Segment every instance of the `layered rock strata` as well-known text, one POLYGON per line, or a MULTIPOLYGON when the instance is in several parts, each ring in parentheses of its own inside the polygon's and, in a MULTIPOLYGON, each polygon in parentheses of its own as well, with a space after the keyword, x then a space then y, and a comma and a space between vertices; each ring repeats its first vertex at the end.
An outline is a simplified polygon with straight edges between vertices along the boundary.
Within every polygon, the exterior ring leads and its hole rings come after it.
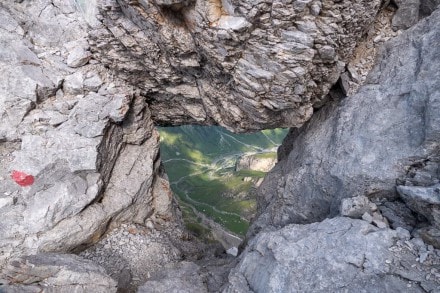
POLYGON ((152 111, 154 120, 162 125, 197 124, 219 124, 235 131, 247 131, 278 127, 298 127, 310 118, 313 112, 313 107, 319 105, 341 73, 356 44, 373 20, 380 6, 381 1, 311 1, 193 1, 188 5, 173 6, 147 1, 108 0, 102 5, 103 23, 106 28, 91 33, 92 49, 99 60, 116 71, 118 75, 141 89, 152 111))

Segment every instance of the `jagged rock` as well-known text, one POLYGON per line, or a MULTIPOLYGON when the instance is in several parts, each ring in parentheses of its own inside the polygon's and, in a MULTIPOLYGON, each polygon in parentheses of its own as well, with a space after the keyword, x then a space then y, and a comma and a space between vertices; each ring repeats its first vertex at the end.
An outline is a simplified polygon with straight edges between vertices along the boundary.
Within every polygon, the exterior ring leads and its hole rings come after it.
POLYGON ((170 266, 159 272, 154 276, 151 279, 138 289, 137 293, 181 293, 203 293, 208 292, 207 288, 199 274, 200 268, 194 263, 186 261, 170 266))
POLYGON ((382 214, 388 221, 393 229, 397 229, 399 227, 403 228, 411 232, 415 226, 416 227, 417 223, 417 219, 414 214, 403 202, 397 201, 388 201, 378 206, 378 208, 382 214))
POLYGON ((275 231, 262 231, 254 239, 249 242, 248 246, 242 254, 240 262, 231 272, 229 276, 229 283, 223 292, 336 292, 342 291, 353 292, 359 291, 364 292, 425 292, 429 287, 431 291, 439 284, 434 280, 428 280, 424 278, 432 267, 416 263, 419 250, 406 248, 404 242, 409 240, 409 234, 388 229, 379 229, 363 221, 338 217, 331 219, 327 219, 322 222, 305 225, 289 225, 275 231))
POLYGON ((63 83, 63 91, 65 94, 76 95, 82 94, 84 90, 84 76, 81 72, 77 72, 67 76, 66 77, 63 83))
POLYGON ((116 282, 108 276, 103 268, 90 261, 74 255, 62 254, 51 254, 47 253, 28 256, 11 260, 6 268, 0 276, 0 292, 6 292, 10 293, 19 292, 84 292, 100 292, 104 293, 117 291, 116 282))
POLYGON ((358 196, 356 197, 343 199, 341 203, 340 212, 342 216, 345 216, 353 218, 360 218, 366 213, 373 212, 377 210, 377 206, 368 199, 367 197, 363 196, 358 196))
POLYGON ((110 226, 126 221, 142 224, 149 218, 162 224, 174 220, 173 200, 169 193, 169 185, 160 175, 159 144, 159 135, 154 129, 150 111, 140 93, 113 76, 101 64, 87 64, 76 69, 67 65, 74 59, 78 67, 85 60, 73 58, 77 47, 87 52, 87 32, 90 28, 82 19, 72 2, 43 0, 32 4, 7 2, 0 4, 0 62, 2 69, 0 84, 0 210, 3 218, 0 224, 0 271, 11 257, 54 251, 64 252, 81 249, 84 245, 96 242, 110 226), (24 179, 16 178, 15 174, 25 174, 24 179), (153 187, 153 182, 160 182, 160 187, 153 187))
MULTIPOLYGON (((49 251, 80 251, 90 244, 98 242, 107 229, 128 222, 147 226, 151 231, 176 219, 174 204, 165 175, 160 172, 159 137, 152 123, 171 125, 186 123, 220 124, 237 131, 301 125, 311 117, 314 107, 322 106, 330 89, 338 79, 359 40, 378 11, 381 0, 329 1, 310 0, 236 1, 139 1, 123 0, 83 1, 41 0, 36 2, 8 1, 0 3, 0 63, 2 70, 0 81, 0 235, 0 270, 7 273, 8 290, 42 290, 48 273, 54 276, 52 286, 65 285, 64 277, 74 278, 62 291, 114 291, 115 283, 91 263, 85 263, 93 272, 80 269, 84 261, 73 257, 39 255, 26 257, 6 267, 9 258, 49 251), (94 15, 99 7, 101 15, 94 15)), ((439 141, 438 64, 439 12, 434 12, 430 18, 387 46, 380 63, 359 95, 341 102, 339 111, 335 103, 320 110, 312 122, 296 133, 294 144, 299 145, 286 162, 286 158, 268 178, 276 186, 266 193, 262 207, 269 206, 259 219, 260 226, 281 225, 297 221, 311 222, 337 213, 341 198, 371 193, 377 196, 394 196, 394 180, 403 174, 409 156, 427 160, 439 141), (272 180, 277 171, 283 174, 278 181, 272 180)), ((384 228, 380 231, 365 222, 338 218, 307 226, 289 226, 279 231, 261 233, 253 243, 263 243, 244 254, 242 263, 231 276, 231 285, 248 291, 246 278, 266 288, 277 284, 263 282, 269 273, 281 278, 290 270, 302 269, 299 274, 331 276, 332 265, 321 270, 308 265, 310 258, 322 259, 331 250, 329 260, 339 264, 348 272, 341 279, 354 289, 386 286, 399 292, 407 283, 396 275, 415 282, 416 289, 433 290, 435 283, 410 269, 390 270, 386 264, 398 262, 413 264, 413 253, 404 253, 390 260, 390 246, 396 238, 408 239, 408 232, 389 230, 380 214, 372 214, 371 221, 384 228), (266 252, 270 259, 250 274, 245 260, 255 258, 255 264, 266 257, 254 251, 266 252), (312 249, 302 243, 301 232, 312 243, 326 243, 326 250, 312 249), (296 259, 296 251, 305 251, 298 268, 282 262, 296 259), (285 233, 290 242, 302 244, 297 250, 276 233, 285 233), (271 254, 279 241, 282 249, 280 255, 271 254), (357 278, 353 283, 348 282, 347 276, 357 278), (375 255, 361 253, 375 250, 375 255)), ((205 281, 218 289, 221 278, 206 281, 197 276, 202 269, 191 263, 185 263, 153 276, 144 289, 206 292, 205 281)), ((418 249, 419 264, 432 262, 433 256, 421 241, 414 241, 418 249)), ((122 289, 128 287, 132 275, 122 262, 117 264, 121 272, 118 280, 122 289)), ((337 276, 318 286, 337 289, 337 276)), ((117 244, 118 251, 128 244, 123 236, 117 244)), ((285 153, 291 150, 292 135, 284 146, 285 153)), ((174 262, 180 251, 168 250, 174 262)), ((152 248, 158 251, 168 246, 158 244, 152 248)), ((419 172, 425 183, 431 179, 419 172)))
POLYGON ((440 184, 429 187, 409 186, 397 186, 397 191, 409 208, 418 213, 426 217, 430 222, 430 223, 438 228, 440 227, 440 184))
MULTIPOLYGON (((431 16, 421 21, 414 27, 385 44, 377 64, 370 74, 366 83, 357 94, 324 107, 302 128, 291 130, 279 151, 279 162, 266 177, 259 190, 260 215, 254 226, 254 232, 268 225, 282 226, 291 223, 305 223, 323 220, 327 216, 337 215, 341 199, 360 195, 391 200, 397 198, 395 188, 397 179, 405 177, 414 163, 432 161, 438 154, 440 135, 440 83, 440 73, 435 67, 440 66, 439 49, 436 42, 440 37, 440 11, 435 11, 431 16)), ((430 170, 432 178, 438 176, 438 167, 430 170)))
POLYGON ((92 31, 89 41, 96 58, 112 68, 117 74, 144 91, 156 122, 164 125, 197 124, 219 124, 236 131, 247 131, 267 128, 300 126, 311 117, 313 106, 320 103, 337 80, 359 39, 373 20, 380 6, 381 1, 362 0, 329 2, 317 0, 259 1, 197 1, 192 5, 170 11, 162 7, 188 1, 156 1, 159 7, 148 1, 109 0, 101 8, 104 26, 92 31))
POLYGON ((70 42, 64 45, 65 48, 68 53, 67 60, 67 65, 74 68, 83 66, 84 65, 91 59, 92 55, 90 51, 89 50, 89 46, 87 40, 83 39, 84 40, 78 40, 70 42))
POLYGON ((416 24, 419 19, 419 10, 421 2, 420 0, 394 0, 394 1, 398 7, 398 9, 392 21, 393 29, 398 30, 403 29, 407 29, 416 24))

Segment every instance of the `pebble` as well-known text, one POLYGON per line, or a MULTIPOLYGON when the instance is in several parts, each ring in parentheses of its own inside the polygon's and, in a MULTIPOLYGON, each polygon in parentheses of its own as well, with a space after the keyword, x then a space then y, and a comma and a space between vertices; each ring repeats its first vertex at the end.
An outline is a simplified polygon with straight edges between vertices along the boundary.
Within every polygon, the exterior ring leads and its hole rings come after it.
POLYGON ((420 263, 424 263, 426 260, 428 256, 428 252, 424 252, 420 254, 419 261, 420 263))
MULTIPOLYGON (((150 277, 149 273, 160 269, 166 264, 180 261, 180 253, 173 245, 169 235, 180 235, 176 228, 170 228, 167 234, 154 230, 148 230, 144 227, 140 226, 124 224, 108 233, 100 242, 80 253, 80 256, 93 261, 104 267, 108 273, 116 279, 123 277, 122 273, 128 271, 132 278, 132 283, 134 287, 146 281, 150 277), (128 231, 138 231, 139 233, 133 234, 128 231)), ((154 226, 154 223, 150 222, 154 226)))
POLYGON ((372 223, 373 219, 371 215, 367 212, 366 212, 362 215, 362 219, 368 222, 368 223, 372 223))

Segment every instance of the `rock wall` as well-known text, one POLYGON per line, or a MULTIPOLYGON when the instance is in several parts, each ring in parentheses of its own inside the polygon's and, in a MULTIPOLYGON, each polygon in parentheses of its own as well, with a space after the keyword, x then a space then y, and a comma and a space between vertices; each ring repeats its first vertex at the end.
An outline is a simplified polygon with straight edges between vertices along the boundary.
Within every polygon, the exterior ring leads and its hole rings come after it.
POLYGON ((381 199, 392 200, 397 197, 396 187, 403 178, 413 175, 411 185, 419 185, 416 173, 425 166, 423 186, 434 185, 438 180, 439 142, 440 132, 438 111, 440 104, 439 72, 436 68, 440 61, 436 44, 440 34, 438 27, 440 13, 436 12, 431 17, 384 45, 382 53, 364 85, 355 95, 328 105, 318 111, 308 123, 301 128, 291 130, 279 151, 279 162, 272 172, 268 174, 260 189, 262 213, 256 225, 264 226, 269 225, 281 226, 291 223, 307 223, 324 220, 327 216, 336 216, 341 198, 363 195, 381 199))
MULTIPOLYGON (((438 205, 440 120, 439 57, 440 15, 438 11, 386 45, 366 83, 356 95, 325 105, 330 89, 338 79, 363 33, 369 28, 381 4, 379 0, 203 1, 197 0, 115 1, 10 0, 0 3, 0 181, 0 290, 32 292, 49 286, 47 290, 115 291, 115 284, 102 269, 78 257, 62 254, 42 254, 46 252, 78 252, 101 240, 106 231, 125 222, 155 231, 164 227, 180 235, 179 218, 159 156, 159 137, 153 125, 218 124, 236 131, 250 131, 264 128, 301 126, 320 108, 303 127, 291 131, 279 152, 280 161, 260 188, 260 213, 249 235, 258 234, 244 251, 225 288, 226 292, 278 292, 295 288, 319 291, 350 289, 392 290, 401 291, 410 287, 415 291, 434 290, 439 282, 439 272, 432 267, 439 264, 440 209, 438 205), (341 200, 357 196, 364 200, 366 211, 341 210, 341 200), (336 217, 341 214, 365 220, 336 217), (90 276, 100 281, 91 285, 90 276)), ((205 283, 218 291, 223 280, 203 266, 172 264, 169 272, 159 260, 156 264, 166 269, 149 280, 155 286, 178 289, 173 282, 185 279, 189 272, 204 270, 206 282, 198 278, 193 281, 207 290, 205 283)), ((421 1, 419 15, 429 14, 437 5, 436 1, 421 1)), ((403 16, 407 10, 406 2, 396 1, 403 16)), ((407 24, 398 24, 407 27, 413 24, 413 10, 407 24)), ((180 249, 173 250, 173 261, 179 258, 180 249)), ((109 253, 91 249, 98 257, 109 253)), ((159 233, 158 239, 174 240, 159 233)), ((225 276, 226 265, 219 274, 225 276)))
POLYGON ((357 42, 371 23, 379 8, 381 0, 369 1, 362 0, 350 1, 311 0, 303 1, 187 1, 185 5, 168 5, 161 1, 142 1, 108 0, 102 6, 103 22, 106 28, 91 33, 92 50, 99 60, 114 70, 117 75, 140 88, 152 111, 154 120, 162 125, 199 124, 219 124, 235 131, 259 130, 267 128, 300 126, 313 114, 313 106, 319 105, 341 73, 357 42))
POLYGON ((260 214, 249 234, 253 236, 241 255, 239 264, 232 270, 223 292, 275 292, 298 291, 328 292, 343 291, 390 292, 428 292, 439 290, 440 276, 434 267, 439 263, 438 238, 440 147, 440 91, 438 66, 440 62, 440 52, 437 44, 440 37, 440 11, 436 11, 429 17, 393 40, 385 44, 376 65, 357 94, 323 107, 301 128, 291 130, 279 151, 279 162, 265 179, 260 189, 260 214))
POLYGON ((88 27, 76 10, 73 2, 59 1, 41 1, 35 4, 25 1, 21 3, 0 3, 0 61, 2 69, 0 84, 0 207, 2 218, 0 225, 0 269, 10 257, 47 251, 70 251, 97 240, 111 225, 126 221, 143 224, 148 217, 161 224, 174 218, 172 205, 173 199, 167 181, 159 171, 159 135, 153 128, 150 110, 136 89, 118 80, 92 57, 87 39, 88 27))

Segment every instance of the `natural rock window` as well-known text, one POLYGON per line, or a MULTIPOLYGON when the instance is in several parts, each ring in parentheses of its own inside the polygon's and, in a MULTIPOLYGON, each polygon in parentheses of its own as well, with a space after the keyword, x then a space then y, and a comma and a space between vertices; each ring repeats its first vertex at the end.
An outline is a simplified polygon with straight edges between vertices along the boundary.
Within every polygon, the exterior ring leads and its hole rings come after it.
POLYGON ((255 189, 262 183, 264 176, 274 165, 277 159, 276 151, 288 131, 283 129, 267 130, 255 133, 239 134, 232 133, 223 128, 214 126, 183 126, 175 127, 159 128, 161 139, 161 157, 170 181, 170 185, 179 203, 187 228, 201 238, 219 240, 227 248, 239 245, 249 226, 251 219, 255 216, 256 206, 255 189))

